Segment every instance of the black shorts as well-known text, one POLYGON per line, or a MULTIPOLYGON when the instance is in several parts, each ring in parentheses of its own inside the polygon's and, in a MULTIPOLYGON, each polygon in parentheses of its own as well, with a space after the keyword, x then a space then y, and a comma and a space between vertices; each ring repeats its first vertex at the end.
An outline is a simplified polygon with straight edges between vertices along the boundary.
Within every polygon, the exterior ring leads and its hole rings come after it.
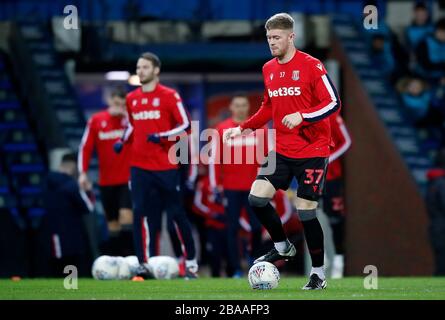
POLYGON ((343 179, 335 179, 326 181, 325 193, 323 197, 323 209, 327 216, 332 217, 338 217, 344 216, 344 200, 343 179))
POLYGON ((119 209, 131 209, 132 207, 131 197, 129 189, 128 184, 120 184, 122 185, 104 186, 100 186, 100 194, 102 203, 107 221, 113 221, 119 219, 119 209))
POLYGON ((328 162, 328 158, 320 157, 295 159, 289 158, 279 154, 274 151, 271 151, 266 162, 261 166, 257 179, 267 180, 277 189, 287 190, 293 178, 295 177, 298 183, 297 196, 306 200, 317 201, 323 193, 328 162), (266 168, 270 160, 268 160, 276 154, 276 168, 274 172, 270 174, 266 174, 266 168))

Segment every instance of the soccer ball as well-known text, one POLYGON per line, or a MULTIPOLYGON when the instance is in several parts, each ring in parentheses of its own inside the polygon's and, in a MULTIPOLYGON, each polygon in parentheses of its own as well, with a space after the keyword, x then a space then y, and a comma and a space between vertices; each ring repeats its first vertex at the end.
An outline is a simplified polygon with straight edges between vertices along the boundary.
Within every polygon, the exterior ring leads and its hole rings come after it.
POLYGON ((124 257, 117 257, 118 261, 118 273, 116 278, 119 280, 127 280, 131 278, 132 277, 130 269, 130 267, 126 262, 124 257))
POLYGON ((124 258, 124 262, 128 267, 130 275, 130 278, 136 275, 138 271, 139 263, 137 256, 128 256, 124 258))
POLYGON ((104 255, 97 258, 94 262, 92 268, 92 274, 94 279, 101 280, 109 280, 116 279, 118 275, 119 271, 119 261, 118 257, 114 257, 106 255, 104 255))
POLYGON ((137 274, 137 270, 139 266, 139 262, 137 257, 135 256, 128 256, 126 257, 117 257, 119 265, 119 269, 117 277, 117 279, 122 280, 126 280, 130 279, 137 274))
POLYGON ((116 279, 121 280, 127 280, 132 278, 136 273, 137 266, 139 265, 137 258, 138 257, 132 256, 128 256, 130 257, 114 257, 117 259, 118 267, 118 272, 116 278, 116 279), (136 267, 134 264, 134 257, 136 260, 136 267))
POLYGON ((280 275, 278 270, 274 264, 267 262, 260 262, 253 265, 250 269, 248 275, 248 280, 250 285, 252 289, 257 289, 262 290, 273 289, 277 287, 280 279, 280 275))
POLYGON ((173 257, 167 256, 153 256, 155 257, 150 257, 146 266, 152 275, 157 279, 169 279, 176 278, 179 273, 179 266, 177 261, 173 257))

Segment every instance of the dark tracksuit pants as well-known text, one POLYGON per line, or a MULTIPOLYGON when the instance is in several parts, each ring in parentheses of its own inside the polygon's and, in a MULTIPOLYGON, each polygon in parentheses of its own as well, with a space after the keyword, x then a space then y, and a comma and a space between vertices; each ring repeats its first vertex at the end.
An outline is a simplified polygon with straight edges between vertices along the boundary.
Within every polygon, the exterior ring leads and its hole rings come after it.
POLYGON ((209 248, 209 252, 210 252, 209 256, 211 272, 211 277, 221 277, 221 269, 223 260, 227 258, 227 232, 226 228, 219 229, 212 227, 207 227, 207 237, 209 248))
POLYGON ((190 224, 183 207, 178 170, 153 171, 132 167, 131 170, 131 191, 133 203, 134 219, 134 231, 135 249, 140 263, 146 263, 149 257, 157 254, 159 246, 159 241, 162 224, 162 212, 164 208, 177 224, 179 235, 183 240, 186 251, 186 259, 195 259, 195 248, 190 224))
POLYGON ((174 253, 176 258, 180 258, 184 254, 183 249, 183 244, 180 237, 178 233, 178 228, 173 218, 167 211, 167 231, 168 231, 172 247, 174 253))
POLYGON ((261 225, 252 209, 251 208, 248 202, 249 191, 243 191, 225 190, 224 194, 227 202, 225 206, 225 210, 227 221, 227 237, 228 259, 229 268, 234 272, 241 271, 240 258, 239 236, 238 235, 240 227, 239 220, 242 208, 246 209, 248 215, 251 228, 251 257, 257 257, 259 252, 261 249, 261 225))

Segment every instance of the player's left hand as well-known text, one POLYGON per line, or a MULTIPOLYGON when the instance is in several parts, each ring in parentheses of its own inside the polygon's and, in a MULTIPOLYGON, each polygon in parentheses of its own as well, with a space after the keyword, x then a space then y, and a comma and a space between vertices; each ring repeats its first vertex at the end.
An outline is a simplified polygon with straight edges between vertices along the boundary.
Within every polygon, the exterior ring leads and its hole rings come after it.
POLYGON ((295 113, 289 114, 284 117, 283 116, 282 123, 283 125, 290 129, 292 129, 294 128, 303 122, 303 119, 299 111, 295 113))
POLYGON ((159 134, 150 134, 149 136, 148 134, 147 141, 148 141, 158 144, 161 142, 161 138, 160 138, 159 134))
POLYGON ((114 143, 113 148, 115 153, 118 154, 122 151, 123 147, 123 142, 120 140, 118 140, 118 141, 114 143))

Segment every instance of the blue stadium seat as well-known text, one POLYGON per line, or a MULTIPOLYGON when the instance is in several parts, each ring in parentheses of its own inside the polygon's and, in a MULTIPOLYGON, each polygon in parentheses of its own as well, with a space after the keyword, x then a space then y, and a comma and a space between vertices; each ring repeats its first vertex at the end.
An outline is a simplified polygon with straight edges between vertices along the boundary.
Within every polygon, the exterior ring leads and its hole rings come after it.
POLYGON ((17 170, 12 173, 12 181, 14 188, 19 194, 26 195, 33 195, 37 194, 42 193, 45 176, 45 172, 43 168, 39 168, 43 170, 37 171, 26 171, 21 169, 17 170))
POLYGON ((20 129, 12 129, 8 130, 5 130, 0 133, 0 141, 1 145, 5 144, 6 143, 34 143, 35 139, 34 135, 28 130, 20 129))
POLYGON ((0 89, 6 90, 10 90, 12 89, 12 85, 10 81, 7 79, 0 79, 0 89))
POLYGON ((37 146, 36 144, 32 142, 33 143, 10 143, 4 144, 2 148, 4 152, 16 152, 20 151, 24 152, 29 151, 38 151, 37 146))
POLYGON ((5 208, 7 208, 16 207, 17 203, 17 201, 16 197, 12 192, 10 188, 9 183, 6 172, 1 172, 0 170, 0 209, 5 208))
POLYGON ((0 100, 0 110, 5 109, 19 109, 20 107, 20 105, 18 101, 16 100, 0 100))
POLYGON ((17 165, 21 166, 26 165, 38 165, 43 166, 43 161, 39 153, 27 151, 20 151, 18 152, 13 152, 5 153, 4 158, 4 164, 8 167, 16 166, 17 165))
POLYGON ((0 109, 0 122, 20 122, 24 121, 25 118, 23 112, 22 112, 18 109, 9 109, 4 108, 0 109))

